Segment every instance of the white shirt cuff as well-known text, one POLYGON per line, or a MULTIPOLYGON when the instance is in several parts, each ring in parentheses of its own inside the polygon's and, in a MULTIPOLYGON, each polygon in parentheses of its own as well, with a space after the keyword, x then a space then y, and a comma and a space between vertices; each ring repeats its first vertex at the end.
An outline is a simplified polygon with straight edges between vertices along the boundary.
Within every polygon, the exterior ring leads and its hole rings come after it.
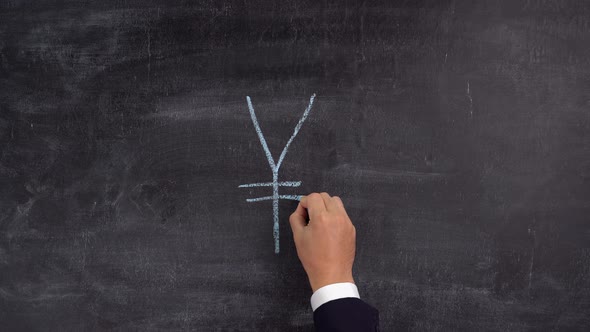
POLYGON ((343 298, 360 298, 357 286, 352 283, 346 282, 344 283, 337 283, 324 286, 316 290, 313 294, 311 298, 311 305, 313 312, 319 307, 327 302, 343 298))

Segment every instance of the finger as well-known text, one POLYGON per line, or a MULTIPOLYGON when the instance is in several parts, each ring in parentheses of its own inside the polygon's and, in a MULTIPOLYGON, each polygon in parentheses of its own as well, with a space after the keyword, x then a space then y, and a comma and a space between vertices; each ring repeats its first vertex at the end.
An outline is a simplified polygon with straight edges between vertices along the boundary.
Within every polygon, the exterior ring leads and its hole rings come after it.
MULTIPOLYGON (((307 210, 304 206, 304 205, 305 204, 300 201, 296 208, 297 209, 293 212, 305 217, 303 218, 308 218, 308 214, 307 210)), ((306 197, 304 196, 303 195, 302 200, 306 197)))
POLYGON ((294 234, 299 231, 304 227, 307 225, 307 221, 308 217, 307 210, 303 207, 301 203, 299 203, 295 211, 290 216, 289 220, 291 227, 292 230, 294 234))
POLYGON ((324 192, 322 192, 321 195, 324 201, 326 208, 329 212, 335 212, 339 211, 339 206, 335 204, 332 198, 328 193, 324 192))
POLYGON ((299 201, 299 203, 305 206, 306 206, 307 196, 303 195, 303 197, 302 195, 299 201))
POLYGON ((308 214, 310 223, 315 219, 319 217, 320 214, 326 211, 326 207, 325 206, 324 201, 321 195, 317 193, 311 193, 301 199, 300 204, 303 208, 307 209, 308 214))
POLYGON ((345 208, 343 203, 340 197, 338 196, 333 196, 332 199, 332 204, 339 210, 343 210, 345 213, 345 208))
POLYGON ((324 204, 326 207, 327 210, 330 204, 331 198, 331 197, 328 193, 324 192, 320 193, 320 194, 324 202, 324 204))
POLYGON ((332 196, 332 201, 335 211, 337 211, 337 213, 340 213, 348 217, 348 215, 343 203, 340 197, 336 196, 332 196))

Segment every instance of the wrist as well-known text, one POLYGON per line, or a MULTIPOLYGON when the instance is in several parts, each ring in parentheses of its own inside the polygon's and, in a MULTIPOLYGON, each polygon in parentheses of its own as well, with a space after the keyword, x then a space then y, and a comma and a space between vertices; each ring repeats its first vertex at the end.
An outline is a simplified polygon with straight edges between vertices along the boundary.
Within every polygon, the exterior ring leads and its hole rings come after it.
POLYGON ((343 283, 347 282, 355 284, 353 277, 351 272, 350 274, 346 274, 335 276, 328 276, 309 278, 310 285, 312 289, 312 292, 316 292, 319 289, 325 286, 338 283, 343 283))

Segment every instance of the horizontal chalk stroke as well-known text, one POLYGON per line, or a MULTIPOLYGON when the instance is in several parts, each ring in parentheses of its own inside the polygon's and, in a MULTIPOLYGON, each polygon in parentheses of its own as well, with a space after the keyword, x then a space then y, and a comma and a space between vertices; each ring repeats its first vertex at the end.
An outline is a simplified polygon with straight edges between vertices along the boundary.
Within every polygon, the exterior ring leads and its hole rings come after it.
MULTIPOLYGON (((243 184, 239 186, 238 187, 238 188, 257 187, 270 187, 274 186, 274 182, 268 182, 264 183, 259 183, 243 184)), ((302 182, 300 181, 287 181, 283 182, 278 182, 278 186, 291 187, 298 187, 300 186, 302 182)))
MULTIPOLYGON (((290 200, 300 201, 302 197, 302 195, 279 195, 279 199, 290 200)), ((245 200, 248 202, 256 202, 269 200, 273 200, 274 198, 274 196, 265 196, 263 197, 247 199, 245 200)))

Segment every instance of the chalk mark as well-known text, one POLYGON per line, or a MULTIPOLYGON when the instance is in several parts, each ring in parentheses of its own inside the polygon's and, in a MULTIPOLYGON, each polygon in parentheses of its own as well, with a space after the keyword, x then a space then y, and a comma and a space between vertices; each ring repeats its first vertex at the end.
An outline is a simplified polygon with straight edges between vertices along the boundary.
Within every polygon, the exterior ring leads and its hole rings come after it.
POLYGON ((473 118, 473 101, 471 93, 470 84, 470 83, 471 82, 467 81, 467 87, 466 91, 467 97, 469 101, 469 110, 470 118, 473 118))
MULTIPOLYGON (((292 200, 296 201, 300 201, 302 196, 300 195, 279 195, 279 199, 292 200)), ((254 198, 250 199, 246 199, 247 202, 256 202, 261 201, 272 200, 275 198, 272 196, 266 196, 262 197, 254 198)))
POLYGON ((279 254, 279 208, 278 204, 280 199, 300 201, 301 195, 279 195, 279 187, 299 187, 302 181, 290 181, 278 182, 279 170, 285 158, 290 146, 299 132, 303 124, 311 111, 316 95, 314 93, 310 98, 309 103, 302 116, 294 129, 293 133, 287 142, 282 151, 276 163, 271 153, 257 119, 253 105, 250 96, 246 96, 248 107, 252 122, 266 156, 272 175, 272 182, 267 182, 244 184, 238 186, 238 188, 265 187, 273 187, 273 192, 272 196, 268 196, 248 199, 245 200, 248 202, 257 202, 261 201, 272 200, 273 206, 273 234, 275 245, 275 253, 279 254))
MULTIPOLYGON (((257 183, 245 184, 238 186, 238 188, 255 187, 267 187, 272 186, 275 184, 272 182, 268 182, 264 183, 257 183)), ((300 186, 302 182, 300 181, 287 181, 285 182, 279 182, 278 184, 279 186, 292 187, 296 187, 300 186)))

